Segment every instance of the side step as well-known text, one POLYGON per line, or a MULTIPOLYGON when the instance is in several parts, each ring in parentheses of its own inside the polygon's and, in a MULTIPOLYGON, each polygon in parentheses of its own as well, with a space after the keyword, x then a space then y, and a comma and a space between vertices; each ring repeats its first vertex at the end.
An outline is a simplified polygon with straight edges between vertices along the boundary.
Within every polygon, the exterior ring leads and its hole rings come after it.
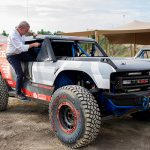
MULTIPOLYGON (((28 101, 33 101, 39 103, 39 104, 43 104, 47 106, 49 106, 49 102, 48 101, 44 101, 39 99, 37 99, 26 97, 30 100, 28 101)), ((13 90, 9 91, 8 92, 10 97, 16 97, 16 92, 13 90)))

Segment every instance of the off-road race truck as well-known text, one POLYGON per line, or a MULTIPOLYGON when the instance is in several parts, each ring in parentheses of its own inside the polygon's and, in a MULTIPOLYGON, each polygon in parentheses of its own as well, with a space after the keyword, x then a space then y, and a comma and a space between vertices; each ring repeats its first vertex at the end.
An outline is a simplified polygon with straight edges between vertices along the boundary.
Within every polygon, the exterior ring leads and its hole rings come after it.
MULTIPOLYGON (((120 116, 137 112, 149 114, 150 78, 150 62, 145 61, 141 61, 137 59, 117 58, 108 57, 102 48, 92 39, 79 37, 57 36, 37 36, 39 37, 27 39, 25 44, 29 44, 33 42, 40 42, 41 46, 37 48, 32 48, 27 52, 35 58, 35 62, 22 63, 22 67, 24 71, 23 93, 31 100, 41 102, 44 104, 49 105, 49 115, 51 128, 55 133, 59 140, 66 145, 72 148, 78 148, 86 145, 92 142, 96 138, 100 131, 101 123, 101 118, 109 115, 120 116)), ((6 110, 8 103, 8 97, 15 95, 16 75, 14 71, 7 61, 4 54, 0 54, 0 110, 2 111, 6 110)), ((1 49, 5 54, 5 49, 1 49)))
POLYGON ((137 54, 136 54, 134 58, 137 59, 142 59, 148 61, 150 61, 150 48, 142 48, 142 50, 141 48, 137 54))

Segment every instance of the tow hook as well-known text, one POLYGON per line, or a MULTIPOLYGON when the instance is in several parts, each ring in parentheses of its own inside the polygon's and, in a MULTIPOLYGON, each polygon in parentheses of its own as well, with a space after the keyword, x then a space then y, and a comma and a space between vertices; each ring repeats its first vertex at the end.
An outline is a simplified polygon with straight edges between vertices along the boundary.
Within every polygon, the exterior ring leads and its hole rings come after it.
POLYGON ((144 109, 146 109, 150 107, 150 98, 148 97, 144 97, 142 100, 142 105, 144 109))

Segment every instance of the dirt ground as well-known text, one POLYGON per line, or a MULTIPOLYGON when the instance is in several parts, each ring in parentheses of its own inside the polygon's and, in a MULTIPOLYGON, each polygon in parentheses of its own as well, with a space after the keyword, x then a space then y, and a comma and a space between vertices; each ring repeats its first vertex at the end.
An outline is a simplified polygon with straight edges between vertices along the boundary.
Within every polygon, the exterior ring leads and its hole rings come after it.
MULTIPOLYGON (((0 150, 58 150, 69 150, 69 148, 65 147, 49 129, 48 108, 40 105, 33 102, 29 103, 23 103, 19 101, 14 98, 10 98, 8 110, 4 112, 0 112, 0 150)), ((81 150, 141 150, 150 150, 150 122, 141 122, 134 119, 130 117, 126 117, 122 118, 118 118, 108 119, 103 121, 101 130, 99 135, 95 142, 81 150)))

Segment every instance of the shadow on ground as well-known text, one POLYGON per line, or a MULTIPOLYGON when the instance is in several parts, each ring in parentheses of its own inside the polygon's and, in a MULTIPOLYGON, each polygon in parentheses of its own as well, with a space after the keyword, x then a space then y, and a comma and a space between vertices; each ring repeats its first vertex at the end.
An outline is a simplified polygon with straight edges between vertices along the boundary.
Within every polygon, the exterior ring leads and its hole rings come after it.
MULTIPOLYGON (((50 131, 49 126, 48 110, 47 106, 42 106, 38 104, 32 102, 28 104, 29 103, 22 103, 12 97, 9 102, 9 106, 7 111, 0 113, 0 140, 1 150, 55 150, 68 150, 70 149, 61 144, 54 134, 50 131)), ((150 150, 150 122, 141 122, 136 120, 131 117, 125 117, 123 118, 118 118, 108 119, 103 121, 101 131, 100 129, 100 134, 97 139, 93 143, 86 147, 82 148, 82 150, 140 150, 150 150)))

